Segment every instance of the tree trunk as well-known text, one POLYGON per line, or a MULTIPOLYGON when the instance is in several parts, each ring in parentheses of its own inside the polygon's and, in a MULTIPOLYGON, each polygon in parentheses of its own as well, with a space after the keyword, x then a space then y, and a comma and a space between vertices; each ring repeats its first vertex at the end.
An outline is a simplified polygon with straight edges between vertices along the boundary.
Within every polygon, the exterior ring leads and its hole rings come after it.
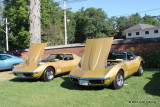
POLYGON ((30 2, 30 8, 29 6, 30 12, 29 20, 30 22, 30 44, 35 43, 41 43, 41 27, 40 12, 40 0, 29 0, 30 2))

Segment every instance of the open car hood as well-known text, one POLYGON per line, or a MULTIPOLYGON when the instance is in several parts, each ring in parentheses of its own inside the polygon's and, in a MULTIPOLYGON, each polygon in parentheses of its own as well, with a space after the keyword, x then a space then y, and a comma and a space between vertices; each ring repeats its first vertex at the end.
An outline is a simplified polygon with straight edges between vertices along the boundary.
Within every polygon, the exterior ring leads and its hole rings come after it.
POLYGON ((47 44, 48 43, 34 43, 36 44, 31 44, 28 52, 25 58, 24 65, 30 67, 32 66, 33 67, 37 66, 40 60, 45 48, 47 44))
POLYGON ((81 65, 81 69, 85 71, 90 71, 105 70, 106 63, 108 56, 111 46, 113 39, 113 37, 109 37, 111 38, 107 38, 93 39, 88 39, 86 42, 85 48, 83 53, 81 65))

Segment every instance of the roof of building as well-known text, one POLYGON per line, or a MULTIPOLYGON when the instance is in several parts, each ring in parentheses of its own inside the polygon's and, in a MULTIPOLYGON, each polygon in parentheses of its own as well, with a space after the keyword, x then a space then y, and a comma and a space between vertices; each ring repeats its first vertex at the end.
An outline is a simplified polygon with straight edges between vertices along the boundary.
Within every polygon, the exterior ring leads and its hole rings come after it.
POLYGON ((126 32, 130 31, 141 30, 152 28, 156 27, 155 26, 147 24, 138 24, 125 30, 126 32))

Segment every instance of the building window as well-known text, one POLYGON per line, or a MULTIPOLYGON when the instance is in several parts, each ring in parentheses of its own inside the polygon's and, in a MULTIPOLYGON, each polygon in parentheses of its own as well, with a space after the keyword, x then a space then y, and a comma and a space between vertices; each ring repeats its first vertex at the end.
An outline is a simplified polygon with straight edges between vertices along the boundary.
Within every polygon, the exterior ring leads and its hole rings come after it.
POLYGON ((155 35, 157 32, 158 34, 158 30, 154 30, 155 35))
POLYGON ((145 31, 146 36, 148 33, 149 35, 149 31, 145 31))
POLYGON ((139 35, 139 32, 136 32, 136 35, 139 35))
POLYGON ((130 33, 128 33, 128 36, 132 36, 132 34, 130 33))

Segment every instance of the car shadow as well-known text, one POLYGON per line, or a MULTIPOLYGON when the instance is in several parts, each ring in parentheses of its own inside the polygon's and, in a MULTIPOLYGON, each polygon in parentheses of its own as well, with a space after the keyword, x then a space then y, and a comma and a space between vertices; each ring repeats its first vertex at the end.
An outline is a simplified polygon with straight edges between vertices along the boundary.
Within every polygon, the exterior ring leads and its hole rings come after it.
POLYGON ((144 88, 145 92, 151 95, 160 96, 160 72, 154 74, 153 73, 152 78, 146 78, 151 80, 144 86, 144 88))
POLYGON ((7 72, 11 71, 11 69, 8 69, 4 70, 0 70, 0 72, 7 72))
POLYGON ((93 87, 89 86, 85 87, 86 86, 81 86, 70 81, 69 77, 62 77, 64 76, 60 77, 64 80, 61 84, 60 86, 63 88, 69 89, 72 90, 96 90, 94 91, 98 90, 102 90, 105 88, 103 87, 99 87, 91 86, 93 87))
MULTIPOLYGON (((16 82, 45 82, 39 78, 39 79, 32 78, 34 79, 26 78, 20 78, 16 77, 12 79, 9 81, 16 82)), ((67 75, 69 73, 65 73, 57 75, 54 77, 56 78, 67 75)))
POLYGON ((37 82, 41 80, 37 79, 27 79, 15 77, 15 78, 9 80, 9 81, 16 82, 37 82))

